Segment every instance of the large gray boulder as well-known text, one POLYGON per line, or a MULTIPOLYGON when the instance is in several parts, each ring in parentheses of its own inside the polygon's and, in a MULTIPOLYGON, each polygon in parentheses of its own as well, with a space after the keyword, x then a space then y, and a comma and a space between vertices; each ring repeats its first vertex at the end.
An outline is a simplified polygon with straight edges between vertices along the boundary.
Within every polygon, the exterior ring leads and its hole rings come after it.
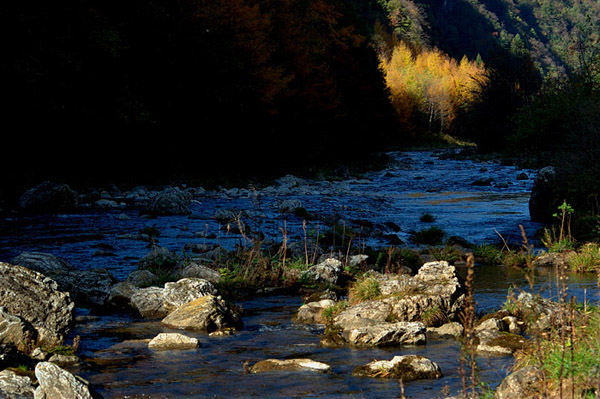
POLYGON ((30 323, 19 317, 11 314, 3 307, 0 307, 0 345, 4 345, 11 346, 24 353, 28 353, 32 350, 37 337, 37 332, 30 323))
POLYGON ((11 263, 26 267, 29 269, 37 271, 56 281, 60 290, 69 292, 71 296, 78 306, 100 308, 104 306, 110 294, 111 288, 118 281, 110 272, 105 269, 98 269, 78 270, 67 261, 51 254, 39 252, 24 252, 11 260, 11 263))
POLYGON ((9 399, 33 399, 35 389, 30 378, 26 376, 21 376, 10 370, 4 370, 0 372, 0 398, 9 399))
POLYGON ((304 276, 317 282, 332 284, 337 284, 340 278, 343 273, 343 266, 342 262, 336 259, 332 258, 328 258, 322 262, 309 268, 305 273, 304 271, 304 276))
POLYGON ((197 278, 187 278, 176 281, 178 282, 169 282, 164 285, 164 307, 168 313, 172 312, 181 306, 186 304, 200 297, 208 295, 217 295, 217 291, 213 284, 206 280, 197 278))
POLYGON ((32 212, 50 213, 67 212, 74 210, 78 204, 78 194, 66 184, 58 184, 46 181, 31 189, 22 194, 19 200, 19 204, 24 210, 32 212))
POLYGON ((131 307, 139 312, 142 317, 149 318, 163 318, 180 307, 198 298, 208 295, 217 295, 217 291, 213 284, 206 280, 195 278, 186 278, 173 282, 168 282, 162 287, 150 287, 139 289, 125 283, 118 284, 113 287, 112 300, 116 300, 117 295, 125 296, 129 295, 129 299, 131 307))
POLYGON ((20 266, 0 262, 0 306, 4 307, 8 313, 21 318, 31 324, 38 334, 37 338, 38 344, 52 346, 62 343, 74 324, 75 304, 68 293, 60 291, 55 281, 39 273, 20 266))
POLYGON ((505 378, 497 388, 495 392, 495 399, 511 399, 515 398, 526 399, 542 398, 544 393, 543 371, 535 366, 528 366, 514 372, 505 378))
POLYGON ((161 191, 147 202, 149 203, 142 212, 144 214, 154 216, 183 215, 187 215, 191 214, 191 202, 193 198, 192 194, 179 188, 170 187, 161 191))
POLYGON ((40 385, 36 388, 35 395, 35 399, 94 399, 89 388, 89 383, 81 378, 72 374, 53 363, 49 362, 39 362, 35 368, 35 375, 40 385))
POLYGON ((229 329, 239 329, 242 325, 242 321, 240 316, 236 309, 232 308, 229 304, 219 297, 211 295, 204 295, 178 308, 162 320, 161 324, 169 328, 177 329, 196 330, 210 332, 229 329))

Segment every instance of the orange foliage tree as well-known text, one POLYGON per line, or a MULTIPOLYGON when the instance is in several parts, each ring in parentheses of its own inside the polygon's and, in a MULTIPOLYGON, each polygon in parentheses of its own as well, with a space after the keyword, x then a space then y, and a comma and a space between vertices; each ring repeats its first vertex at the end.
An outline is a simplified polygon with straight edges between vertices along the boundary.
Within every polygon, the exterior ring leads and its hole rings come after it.
POLYGON ((461 109, 467 109, 477 101, 482 89, 482 85, 486 80, 486 73, 484 65, 468 60, 466 56, 459 62, 437 49, 428 49, 416 50, 412 49, 405 43, 401 41, 396 43, 391 54, 388 58, 382 58, 381 65, 390 94, 391 100, 397 112, 400 122, 406 127, 413 128, 419 117, 426 122, 427 127, 430 132, 448 133, 451 129, 453 122, 461 109))

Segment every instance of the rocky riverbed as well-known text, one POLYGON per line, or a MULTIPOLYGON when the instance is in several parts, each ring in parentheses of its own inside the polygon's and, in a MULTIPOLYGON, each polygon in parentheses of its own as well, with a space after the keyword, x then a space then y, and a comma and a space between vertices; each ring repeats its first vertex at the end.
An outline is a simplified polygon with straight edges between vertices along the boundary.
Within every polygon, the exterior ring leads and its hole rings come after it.
MULTIPOLYGON (((460 247, 460 255, 449 263, 432 260, 418 233, 436 227, 455 243, 466 245, 521 237, 520 224, 531 238, 538 225, 529 222, 528 202, 535 172, 497 163, 455 159, 447 152, 392 153, 388 169, 363 175, 318 181, 285 176, 268 186, 210 190, 187 187, 140 187, 126 191, 110 187, 78 193, 63 185, 46 183, 24 194, 21 203, 23 209, 0 220, 0 258, 5 285, 2 318, 12 334, 3 336, 4 365, 20 366, 21 379, 10 370, 0 375, 0 390, 14 385, 13 397, 56 397, 54 391, 77 392, 65 397, 143 398, 228 397, 399 397, 401 377, 406 397, 447 397, 461 391, 460 338, 468 248, 460 247), (267 286, 242 299, 228 298, 222 288, 232 265, 219 263, 235 248, 251 251, 256 242, 276 249, 284 245, 291 259, 310 259, 312 267, 300 271, 289 268, 277 276, 292 277, 322 296, 312 301, 294 285, 267 286), (378 270, 377 260, 366 256, 366 247, 386 248, 392 246, 421 252, 417 266, 392 271, 378 270), (376 282, 377 296, 357 301, 347 289, 353 267, 372 270, 360 278, 376 282), (167 260, 170 282, 161 280, 167 260), (68 381, 69 388, 57 387, 57 381, 68 381), (339 289, 323 292, 318 289, 326 286, 339 289), (66 354, 54 353, 58 343, 66 354)), ((513 352, 523 337, 522 325, 512 314, 497 314, 478 327, 480 339, 477 358, 482 377, 493 389, 508 374, 513 352)), ((528 286, 524 272, 497 265, 475 266, 475 298, 480 315, 498 310, 505 303, 509 286, 528 286)), ((595 279, 575 276, 569 282, 572 294, 595 301, 595 279)), ((553 275, 541 273, 534 291, 548 285, 553 275)))

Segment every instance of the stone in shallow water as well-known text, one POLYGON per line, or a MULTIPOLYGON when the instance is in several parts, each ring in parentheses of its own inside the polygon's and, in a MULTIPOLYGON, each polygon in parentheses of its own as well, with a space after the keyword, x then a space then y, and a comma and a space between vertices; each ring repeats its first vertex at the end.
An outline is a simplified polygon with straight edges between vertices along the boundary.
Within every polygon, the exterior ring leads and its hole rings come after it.
POLYGON ((323 372, 328 372, 331 368, 329 365, 309 359, 287 359, 285 360, 271 359, 260 361, 253 365, 249 370, 253 373, 257 373, 279 371, 299 371, 303 370, 323 372))
POLYGON ((198 339, 192 337, 188 337, 182 334, 178 333, 161 333, 155 337, 148 343, 148 347, 154 349, 162 350, 177 349, 186 349, 197 348, 199 345, 198 339))
POLYGON ((390 378, 401 379, 406 382, 418 379, 425 379, 442 378, 442 373, 438 365, 425 357, 414 355, 408 355, 404 356, 394 356, 392 360, 377 360, 356 368, 351 375, 364 377, 385 378, 390 378))

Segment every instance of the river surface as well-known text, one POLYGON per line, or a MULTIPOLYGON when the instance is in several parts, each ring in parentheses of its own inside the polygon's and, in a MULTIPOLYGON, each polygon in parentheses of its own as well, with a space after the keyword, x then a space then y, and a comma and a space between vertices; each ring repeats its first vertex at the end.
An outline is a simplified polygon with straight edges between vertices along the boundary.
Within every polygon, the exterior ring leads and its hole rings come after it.
MULTIPOLYGON (((412 247, 411 232, 434 226, 442 228, 448 236, 458 236, 477 244, 496 241, 501 237, 518 243, 521 239, 520 224, 531 239, 539 226, 529 221, 528 201, 535 172, 497 163, 455 159, 446 151, 390 153, 392 161, 387 169, 364 174, 360 178, 313 181, 286 176, 269 186, 201 191, 194 199, 192 216, 171 216, 152 219, 141 218, 135 207, 107 210, 91 208, 69 215, 17 215, 0 220, 0 261, 7 261, 24 251, 40 251, 60 256, 81 269, 106 268, 120 280, 136 269, 138 260, 149 252, 148 243, 133 238, 145 227, 155 227, 160 233, 158 244, 180 252, 188 244, 220 245, 227 248, 247 244, 248 235, 234 234, 232 223, 220 222, 215 216, 230 210, 253 232, 261 231, 266 238, 280 243, 283 236, 292 241, 325 229, 332 221, 359 232, 353 245, 386 246, 392 236, 412 247), (284 200, 299 200, 306 211, 315 216, 302 225, 306 218, 279 211, 284 200), (425 213, 434 216, 434 223, 424 223, 420 219, 425 213), (490 185, 473 185, 477 179, 491 179, 490 185)), ((441 379, 404 383, 405 397, 410 398, 435 398, 458 393, 462 388, 459 344, 451 340, 430 341, 424 346, 378 349, 329 349, 318 346, 323 326, 294 324, 291 319, 302 302, 297 296, 274 296, 239 302, 244 311, 244 328, 231 337, 210 337, 202 333, 185 332, 200 339, 201 346, 194 350, 152 352, 142 340, 170 330, 154 322, 127 315, 88 315, 87 309, 78 309, 79 322, 73 334, 82 336, 80 355, 88 364, 77 371, 107 399, 128 398, 399 398, 401 393, 398 381, 351 377, 352 369, 376 359, 388 359, 401 354, 421 354, 439 364, 444 375, 441 379), (306 357, 331 365, 330 373, 302 372, 254 375, 244 373, 244 365, 268 358, 289 358, 306 357)), ((482 313, 497 310, 505 301, 509 288, 515 286, 553 296, 554 278, 550 272, 538 274, 535 286, 530 287, 522 272, 498 266, 477 266, 475 284, 477 310, 482 313)), ((478 360, 481 379, 493 388, 507 375, 513 358, 480 356, 478 360)), ((572 275, 569 280, 569 293, 592 302, 599 301, 594 276, 572 275)))

